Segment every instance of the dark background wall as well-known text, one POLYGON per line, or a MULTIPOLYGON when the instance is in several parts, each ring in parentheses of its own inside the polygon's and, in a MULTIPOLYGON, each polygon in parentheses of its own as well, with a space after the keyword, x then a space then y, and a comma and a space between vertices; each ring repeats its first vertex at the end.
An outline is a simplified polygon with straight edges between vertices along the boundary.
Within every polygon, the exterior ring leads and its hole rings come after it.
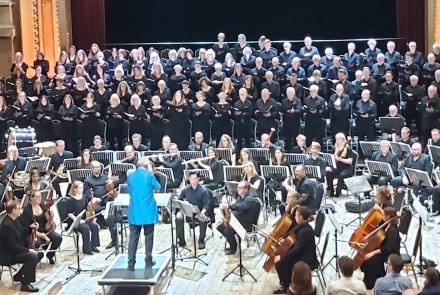
POLYGON ((249 40, 257 40, 262 33, 273 40, 301 39, 308 33, 315 39, 363 38, 376 37, 397 37, 395 0, 337 0, 333 1, 325 0, 298 1, 290 0, 275 1, 263 0, 228 0, 218 1, 196 0, 177 1, 153 0, 106 0, 106 43, 151 42, 182 41, 215 41, 218 32, 225 32, 227 41, 235 41, 239 33, 245 33, 249 40))

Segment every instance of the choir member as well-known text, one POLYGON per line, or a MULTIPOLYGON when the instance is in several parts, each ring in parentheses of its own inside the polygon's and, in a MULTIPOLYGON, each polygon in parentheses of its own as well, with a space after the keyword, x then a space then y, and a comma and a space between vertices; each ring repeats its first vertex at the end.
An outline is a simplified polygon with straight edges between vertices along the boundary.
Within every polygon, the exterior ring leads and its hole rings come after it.
POLYGON ((319 52, 317 48, 313 46, 312 45, 312 41, 311 37, 307 36, 304 39, 304 47, 301 48, 299 52, 299 57, 302 61, 303 66, 307 68, 311 63, 311 58, 314 56, 312 55, 318 54, 319 56, 319 52))
POLYGON ((395 43, 392 41, 388 41, 387 44, 387 51, 385 54, 385 62, 390 65, 391 70, 393 71, 393 75, 395 76, 397 68, 397 66, 401 63, 403 59, 401 55, 398 51, 395 50, 395 43))
POLYGON ((243 72, 243 68, 241 64, 240 63, 236 63, 234 67, 234 71, 230 77, 233 83, 233 85, 235 88, 239 88, 243 86, 244 85, 245 75, 243 72))
POLYGON ((251 138, 252 136, 250 128, 251 124, 251 119, 253 112, 253 105, 249 96, 246 88, 240 88, 239 93, 239 100, 236 101, 233 108, 235 121, 234 120, 235 137, 237 140, 237 149, 240 151, 243 145, 243 139, 245 142, 245 147, 251 147, 251 138))
POLYGON ((206 142, 209 142, 210 138, 211 128, 211 124, 210 120, 211 114, 211 108, 210 104, 205 101, 205 96, 203 92, 200 91, 196 93, 196 97, 197 101, 192 104, 191 107, 192 129, 191 135, 194 136, 195 132, 200 131, 202 132, 205 138, 206 142))
POLYGON ((296 52, 291 50, 291 43, 289 42, 285 42, 284 41, 283 46, 284 51, 280 53, 279 57, 279 61, 282 67, 285 69, 291 64, 292 59, 296 56, 296 52))
POLYGON ((142 135, 144 139, 144 143, 146 143, 146 138, 149 132, 149 125, 146 120, 146 108, 142 105, 140 97, 136 94, 133 94, 130 101, 130 106, 128 107, 126 115, 130 123, 129 134, 130 138, 133 134, 137 133, 142 135))
POLYGON ((221 135, 226 134, 232 137, 232 133, 233 127, 231 122, 232 114, 232 109, 231 105, 227 100, 227 95, 223 92, 218 93, 219 102, 212 105, 212 109, 214 112, 213 116, 212 129, 212 137, 215 138, 216 142, 219 142, 221 135))
POLYGON ((194 91, 190 88, 190 82, 189 84, 188 80, 183 80, 181 84, 182 86, 182 87, 181 91, 185 98, 185 100, 189 103, 193 103, 196 99, 196 95, 194 91))
POLYGON ((190 87, 193 92, 200 90, 200 79, 203 77, 207 77, 207 75, 208 75, 206 71, 202 69, 202 65, 200 61, 196 61, 195 63, 194 70, 190 73, 189 77, 190 81, 190 87))
POLYGON ((123 136, 124 124, 123 119, 124 111, 124 107, 121 105, 120 100, 117 94, 112 94, 110 98, 110 105, 107 107, 105 115, 107 123, 107 127, 106 129, 107 135, 106 137, 109 143, 110 150, 115 150, 115 138, 119 150, 121 150, 123 146, 123 142, 124 134, 123 136))
MULTIPOLYGON (((208 49, 206 52, 206 59, 203 64, 203 70, 206 74, 207 77, 211 77, 215 70, 214 67, 217 62, 218 64, 218 62, 215 58, 216 56, 214 51, 212 50, 214 49, 208 49)), ((202 64, 200 61, 200 65, 202 64)), ((197 63, 198 62, 194 63, 197 64, 197 63)))
POLYGON ((255 60, 255 68, 251 69, 250 73, 253 77, 255 86, 258 88, 256 89, 260 89, 262 82, 264 82, 264 76, 266 71, 267 71, 263 66, 263 60, 261 57, 257 57, 255 60))
POLYGON ((261 84, 261 88, 264 89, 268 89, 270 93, 270 97, 274 99, 275 101, 279 101, 281 96, 281 94, 280 83, 275 80, 274 79, 274 74, 271 70, 265 72, 265 79, 266 81, 261 84))
POLYGON ((287 88, 292 87, 295 89, 296 96, 302 100, 303 100, 304 96, 304 90, 303 86, 299 83, 298 82, 298 77, 296 73, 292 73, 288 78, 289 78, 289 82, 284 86, 282 95, 283 97, 287 97, 286 90, 287 92, 287 88))
POLYGON ((440 99, 437 92, 437 88, 432 85, 428 87, 427 94, 420 102, 418 109, 420 116, 421 123, 420 126, 422 137, 422 142, 426 143, 430 135, 431 128, 439 128, 438 120, 440 115, 440 99))
POLYGON ((336 91, 330 98, 328 106, 330 111, 330 129, 333 135, 341 132, 347 136, 351 135, 349 133, 351 121, 350 118, 351 114, 351 110, 350 97, 344 92, 344 88, 342 84, 336 84, 336 91))
POLYGON ((150 150, 158 150, 160 147, 162 138, 165 134, 166 130, 166 120, 164 117, 166 113, 166 108, 161 105, 161 100, 159 96, 153 96, 151 100, 151 105, 147 110, 151 126, 149 135, 150 139, 150 150))
MULTIPOLYGON (((6 122, 9 116, 10 109, 8 109, 7 104, 5 97, 1 92, 0 95, 0 137, 3 138, 5 137, 7 129, 7 125, 6 122)), ((3 150, 5 148, 3 139, 0 142, 0 149, 2 149, 3 150)))
POLYGON ((414 62, 414 57, 412 53, 410 52, 406 52, 405 57, 405 64, 400 67, 399 76, 399 84, 401 84, 403 89, 404 88, 408 85, 409 85, 409 80, 412 75, 414 75, 419 76, 420 72, 420 70, 419 66, 415 63, 414 62))
POLYGON ((311 77, 314 71, 317 70, 318 70, 325 76, 327 72, 327 69, 325 65, 321 63, 321 58, 318 54, 314 54, 312 58, 312 63, 307 69, 307 77, 311 77))
POLYGON ((368 141, 373 141, 376 139, 375 132, 376 134, 375 120, 377 116, 377 110, 376 103, 370 98, 371 94, 369 90, 365 88, 362 92, 361 96, 362 98, 356 102, 354 109, 355 109, 356 119, 356 125, 358 136, 358 141, 363 141, 366 137, 368 141))
POLYGON ((376 58, 376 63, 373 64, 372 69, 371 68, 373 78, 376 80, 379 85, 383 83, 385 74, 389 69, 390 71, 390 65, 386 63, 385 62, 385 57, 383 53, 379 53, 376 58))
POLYGON ((168 58, 165 62, 164 67, 164 69, 168 76, 171 76, 175 73, 174 68, 175 65, 179 64, 179 62, 177 58, 177 51, 173 49, 171 49, 168 53, 168 58))
POLYGON ((82 105, 84 103, 86 95, 90 92, 93 91, 87 86, 85 78, 81 76, 77 80, 77 82, 70 94, 71 94, 75 105, 78 107, 82 105))
POLYGON ((15 122, 15 125, 21 128, 27 128, 28 126, 32 126, 32 120, 33 110, 32 103, 27 100, 26 95, 23 91, 22 91, 18 93, 16 101, 11 109, 13 113, 13 117, 12 117, 15 122))
POLYGON ((173 141, 181 150, 185 150, 188 146, 190 141, 191 131, 191 123, 189 119, 190 112, 189 108, 181 91, 179 90, 174 93, 172 101, 169 103, 168 107, 167 116, 169 119, 168 128, 169 126, 169 134, 173 141))
POLYGON ((182 66, 178 64, 174 66, 174 75, 171 76, 169 80, 168 85, 172 94, 176 91, 182 89, 182 83, 185 79, 186 81, 186 76, 182 74, 182 66))
POLYGON ((256 59, 254 55, 252 55, 252 49, 249 47, 245 47, 243 50, 243 55, 240 59, 240 64, 242 65, 243 69, 246 74, 250 74, 252 69, 255 67, 255 63, 256 59))
POLYGON ((322 144, 322 139, 324 132, 324 128, 323 117, 325 113, 325 103, 324 99, 320 96, 318 94, 319 89, 318 85, 310 85, 310 91, 309 96, 305 98, 303 108, 305 112, 304 116, 305 124, 305 134, 307 134, 307 145, 310 145, 311 141, 316 141, 322 144))
POLYGON ((224 42, 225 37, 224 33, 219 33, 217 38, 218 40, 218 42, 213 45, 212 48, 214 51, 216 55, 218 61, 222 63, 223 62, 225 61, 225 57, 227 53, 228 53, 230 49, 228 44, 224 42))
POLYGON ((130 105, 132 94, 131 90, 127 82, 125 81, 121 81, 118 85, 116 92, 116 93, 120 99, 122 105, 126 108, 130 105))
POLYGON ((263 45, 264 43, 264 47, 262 51, 261 49, 259 56, 262 58, 263 62, 263 67, 267 69, 268 69, 272 66, 271 65, 272 58, 277 56, 277 54, 275 50, 272 47, 271 41, 269 39, 265 39, 263 45))
POLYGON ((291 67, 289 67, 287 71, 287 75, 290 76, 293 74, 296 74, 298 79, 301 81, 305 79, 306 78, 306 74, 304 68, 299 65, 301 65, 301 61, 299 57, 294 57, 292 60, 291 67))
POLYGON ((84 104, 78 109, 80 111, 79 116, 82 121, 80 131, 81 149, 88 148, 93 144, 93 137, 100 133, 98 122, 99 118, 101 118, 101 110, 99 106, 96 102, 94 95, 91 93, 86 94, 86 100, 84 104))
POLYGON ((162 80, 166 83, 168 80, 168 76, 166 75, 160 62, 155 62, 152 66, 151 74, 149 75, 148 79, 147 79, 149 83, 148 88, 154 93, 158 88, 158 82, 162 80))
POLYGON ((20 52, 16 52, 14 60, 14 62, 11 66, 10 70, 11 76, 12 81, 15 81, 17 79, 26 79, 26 72, 28 68, 28 66, 24 61, 24 57, 22 53, 20 52))
POLYGON ((195 61, 196 61, 193 57, 193 52, 191 49, 187 49, 185 52, 185 58, 182 62, 181 64, 183 69, 183 72, 186 76, 194 70, 195 61))
MULTIPOLYGON (((339 79, 338 74, 340 70, 346 70, 345 66, 342 64, 342 60, 341 57, 337 56, 333 58, 333 65, 332 65, 328 68, 326 78, 332 81, 337 80, 339 79)), ((323 74, 322 74, 323 76, 325 75, 323 74)))
POLYGON ((227 52, 225 57, 225 61, 222 66, 222 71, 227 75, 225 76, 230 77, 234 71, 234 68, 236 63, 231 53, 229 52, 227 52))
POLYGON ((100 79, 98 79, 96 83, 97 84, 97 88, 95 92, 94 91, 94 96, 97 103, 99 105, 101 110, 105 110, 109 104, 110 97, 111 95, 110 91, 106 88, 105 89, 105 84, 104 80, 100 79))
POLYGON ((328 101, 328 93, 327 84, 323 78, 322 79, 321 73, 319 70, 315 70, 312 75, 311 79, 308 79, 308 88, 310 89, 312 85, 316 85, 318 88, 318 95, 324 99, 326 101, 328 101))
POLYGON ((205 95, 205 100, 209 103, 211 103, 215 101, 216 99, 216 93, 214 89, 214 87, 210 86, 211 82, 208 77, 201 77, 199 81, 200 83, 200 91, 202 91, 205 95))
POLYGON ((272 98, 270 98, 270 93, 268 89, 265 88, 261 90, 261 98, 256 102, 255 107, 255 115, 257 122, 257 134, 256 136, 260 137, 262 133, 267 133, 273 128, 278 128, 275 120, 279 117, 278 111, 278 107, 276 101, 272 98))
POLYGON ((380 86, 378 90, 376 102, 378 111, 378 117, 386 116, 388 108, 392 105, 398 106, 400 103, 399 87, 398 83, 393 81, 393 76, 391 71, 387 71, 385 75, 385 81, 380 86))
POLYGON ((102 79, 104 83, 104 85, 110 85, 111 81, 111 78, 109 74, 107 73, 106 72, 104 66, 100 65, 102 64, 97 64, 96 67, 96 71, 92 78, 95 83, 97 83, 98 80, 102 79))
POLYGON ((54 133, 52 121, 54 117, 54 112, 53 105, 49 103, 47 96, 42 96, 38 102, 38 106, 35 110, 34 118, 35 118, 37 122, 36 127, 36 138, 38 142, 48 141, 52 141, 54 138, 54 133))
POLYGON ((376 47, 377 43, 377 41, 373 39, 369 39, 367 42, 368 47, 365 51, 364 54, 366 58, 368 66, 371 67, 374 63, 376 60, 378 54, 382 52, 381 51, 380 49, 376 47))
POLYGON ((348 72, 349 80, 354 80, 356 70, 358 69, 359 65, 359 56, 355 51, 356 48, 354 43, 352 42, 351 42, 347 44, 347 51, 348 52, 343 55, 343 63, 345 67, 346 67, 348 72))
POLYGON ((423 82, 426 88, 427 87, 435 80, 435 72, 440 69, 440 64, 436 62, 434 53, 429 53, 427 57, 427 62, 423 65, 421 73, 422 73, 423 78, 423 82))
POLYGON ((249 97, 251 103, 255 103, 257 100, 259 95, 257 87, 254 84, 254 80, 251 75, 246 75, 248 76, 245 76, 244 82, 242 87, 246 89, 247 90, 247 94, 249 97))
POLYGON ((214 72, 211 76, 211 79, 210 79, 216 94, 220 92, 222 87, 223 81, 225 80, 226 76, 226 75, 222 70, 222 66, 220 63, 216 63, 214 66, 214 72))
POLYGON ((246 47, 250 45, 247 44, 246 36, 243 34, 239 34, 237 38, 237 42, 238 42, 234 47, 235 57, 234 55, 235 60, 240 61, 240 60, 244 55, 244 53, 243 52, 246 47))
POLYGON ((284 135, 285 149, 290 151, 293 143, 293 139, 299 134, 301 125, 301 98, 297 97, 294 87, 288 87, 286 91, 286 98, 284 98, 281 105, 281 109, 283 116, 283 121, 282 132, 284 135))
POLYGON ((425 59, 423 55, 420 51, 417 50, 417 46, 416 42, 412 42, 414 41, 408 43, 409 52, 413 55, 413 62, 418 65, 418 66, 420 70, 422 68, 424 63, 425 63, 425 59))
POLYGON ((62 134, 62 138, 66 144, 68 150, 72 152, 76 156, 79 154, 78 149, 78 135, 77 120, 79 116, 79 112, 77 107, 73 104, 73 100, 70 94, 66 94, 63 99, 63 105, 61 105, 59 109, 59 113, 61 121, 61 126, 63 131, 62 134))

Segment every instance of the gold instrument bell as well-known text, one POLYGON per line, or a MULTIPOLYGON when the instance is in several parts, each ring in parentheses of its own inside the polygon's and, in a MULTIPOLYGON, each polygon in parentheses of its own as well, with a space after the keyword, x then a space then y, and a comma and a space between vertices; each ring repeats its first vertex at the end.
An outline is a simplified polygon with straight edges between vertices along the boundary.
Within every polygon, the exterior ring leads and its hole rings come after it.
POLYGON ((62 179, 67 179, 68 177, 67 178, 67 174, 68 173, 64 172, 65 168, 64 164, 60 164, 58 168, 55 173, 56 174, 55 177, 62 179))
POLYGON ((9 180, 17 187, 23 188, 29 181, 29 174, 28 174, 24 171, 19 171, 15 173, 14 172, 13 176, 8 176, 8 180, 9 180))

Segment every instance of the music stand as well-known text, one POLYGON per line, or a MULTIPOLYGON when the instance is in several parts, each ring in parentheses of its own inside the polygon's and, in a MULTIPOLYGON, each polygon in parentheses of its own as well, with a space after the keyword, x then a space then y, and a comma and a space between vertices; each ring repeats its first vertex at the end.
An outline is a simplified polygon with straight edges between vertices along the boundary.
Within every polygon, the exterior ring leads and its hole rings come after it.
POLYGON ((84 181, 88 176, 92 175, 92 173, 91 169, 74 169, 72 170, 67 170, 67 174, 69 182, 69 183, 73 183, 73 182, 78 180, 79 181, 84 182, 84 181))
MULTIPOLYGON (((320 167, 315 165, 304 165, 305 169, 306 175, 308 178, 320 179, 321 178, 321 174, 320 167)), ((293 178, 295 178, 295 174, 294 171, 298 165, 292 165, 290 166, 291 170, 291 173, 293 178)))
POLYGON ((167 182, 174 182, 175 180, 173 170, 171 168, 167 168, 160 167, 156 168, 156 171, 160 172, 166 175, 167 177, 167 182))
POLYGON ((435 165, 439 165, 440 163, 440 147, 432 145, 429 145, 427 146, 429 155, 431 159, 435 164, 435 165))
POLYGON ((333 154, 327 153, 320 153, 322 152, 318 153, 321 155, 326 162, 327 166, 334 167, 332 168, 336 169, 336 162, 333 154))
POLYGON ((359 227, 362 223, 362 216, 360 208, 361 208, 361 193, 370 192, 372 189, 370 185, 366 176, 353 176, 355 177, 345 178, 344 181, 345 185, 346 183, 347 189, 348 191, 354 194, 354 197, 358 199, 359 205, 359 210, 358 217, 345 225, 348 226, 357 221, 359 222, 359 227))
POLYGON ((286 162, 287 162, 294 165, 297 164, 303 164, 306 159, 308 158, 307 154, 288 153, 287 153, 285 155, 286 162))
POLYGON ((361 141, 359 142, 363 155, 367 158, 371 158, 372 155, 374 151, 378 151, 380 148, 380 143, 378 142, 361 141))
POLYGON ((269 165, 271 161, 271 159, 270 150, 265 148, 249 148, 250 154, 252 157, 253 161, 255 161, 257 167, 259 167, 261 165, 269 165))
POLYGON ((135 170, 136 168, 137 167, 133 164, 127 163, 110 163, 109 170, 110 175, 112 180, 116 180, 121 182, 125 182, 127 179, 127 172, 131 169, 135 170))
POLYGON ((80 160, 80 158, 72 158, 70 159, 64 159, 63 164, 66 171, 70 170, 77 169, 79 168, 80 160))
POLYGON ((223 167, 224 171, 225 181, 241 181, 243 178, 243 174, 242 176, 243 170, 243 166, 225 166, 223 167))
POLYGON ((114 162, 114 160, 115 156, 113 151, 105 150, 107 151, 100 151, 92 152, 91 155, 92 160, 98 161, 99 162, 105 166, 109 165, 110 163, 114 162))
POLYGON ((79 249, 79 232, 74 230, 77 228, 81 221, 84 214, 85 214, 86 210, 85 209, 78 214, 65 234, 69 236, 73 234, 76 253, 76 267, 69 266, 68 269, 74 272, 73 273, 72 275, 66 278, 66 280, 63 284, 67 283, 82 272, 89 272, 93 270, 88 270, 82 269, 80 266, 79 249))
POLYGON ((28 174, 29 174, 32 169, 38 169, 39 173, 46 173, 48 169, 51 159, 46 157, 43 157, 41 158, 27 161, 25 168, 25 173, 28 174))
POLYGON ((401 117, 379 117, 379 125, 382 132, 390 133, 386 131, 391 131, 391 133, 396 133, 396 132, 401 130, 401 129, 405 124, 404 119, 401 117))
POLYGON ((216 148, 214 149, 217 153, 220 161, 221 159, 225 160, 230 164, 232 164, 232 152, 231 148, 216 148))
POLYGON ((423 264, 422 235, 422 225, 427 223, 429 218, 429 216, 427 208, 420 203, 420 199, 417 195, 414 198, 413 206, 416 212, 418 213, 419 217, 419 226, 418 230, 420 234, 420 242, 419 246, 420 250, 419 259, 419 275, 423 275, 423 264))
POLYGON ((242 256, 241 241, 245 239, 246 235, 246 230, 241 224, 232 212, 231 213, 231 218, 229 222, 230 227, 235 231, 238 237, 239 262, 236 267, 223 277, 222 281, 224 281, 232 274, 234 274, 240 277, 241 279, 247 274, 256 282, 258 281, 257 280, 248 270, 242 263, 242 256), (239 271, 239 273, 236 273, 237 268, 239 271))
POLYGON ((390 145, 393 152, 397 155, 399 159, 402 158, 403 153, 411 154, 410 153, 410 147, 408 144, 400 142, 390 142, 390 145))
POLYGON ((183 161, 187 161, 197 159, 199 159, 203 157, 203 152, 201 151, 179 151, 179 154, 183 161))
POLYGON ((379 176, 385 176, 390 177, 390 179, 394 177, 394 173, 393 172, 390 164, 388 163, 375 161, 365 160, 365 163, 367 167, 368 171, 370 175, 379 176))
POLYGON ((190 218, 191 218, 191 223, 193 238, 193 255, 191 256, 179 258, 178 260, 182 261, 187 260, 193 260, 194 262, 194 267, 196 262, 198 262, 208 266, 208 263, 207 263, 199 257, 205 256, 207 255, 206 253, 198 254, 197 253, 196 241, 195 228, 195 219, 200 213, 200 211, 198 207, 189 203, 183 201, 177 200, 175 200, 175 205, 179 207, 179 208, 183 213, 185 217, 190 218))
POLYGON ((231 181, 225 181, 225 187, 227 192, 230 197, 230 201, 231 200, 237 196, 237 187, 239 182, 231 181))
POLYGON ((193 169, 189 170, 184 170, 184 177, 185 183, 187 182, 189 178, 189 174, 194 172, 200 175, 200 179, 204 182, 206 180, 212 180, 213 178, 212 171, 209 169, 193 169))
POLYGON ((343 227, 342 226, 336 219, 331 210, 327 213, 327 215, 332 224, 334 231, 334 241, 335 253, 333 257, 328 261, 322 269, 323 271, 328 266, 332 266, 338 274, 339 273, 338 258, 339 258, 338 251, 338 234, 342 236, 343 231, 343 227), (331 261, 335 260, 335 266, 331 265, 331 261))

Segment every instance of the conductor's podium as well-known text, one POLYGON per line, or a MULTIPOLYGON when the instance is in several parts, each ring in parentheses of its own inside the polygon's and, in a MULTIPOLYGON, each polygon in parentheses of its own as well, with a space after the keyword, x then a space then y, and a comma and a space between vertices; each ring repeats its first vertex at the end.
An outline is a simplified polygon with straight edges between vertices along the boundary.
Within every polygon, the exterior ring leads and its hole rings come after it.
POLYGON ((137 287, 149 287, 149 294, 154 294, 154 288, 159 282, 163 274, 167 268, 171 258, 170 256, 162 255, 152 255, 156 263, 150 268, 145 268, 145 255, 136 255, 136 261, 135 270, 131 271, 127 270, 128 258, 126 254, 119 254, 103 273, 102 278, 98 280, 98 285, 102 286, 102 294, 105 294, 105 286, 137 287))

